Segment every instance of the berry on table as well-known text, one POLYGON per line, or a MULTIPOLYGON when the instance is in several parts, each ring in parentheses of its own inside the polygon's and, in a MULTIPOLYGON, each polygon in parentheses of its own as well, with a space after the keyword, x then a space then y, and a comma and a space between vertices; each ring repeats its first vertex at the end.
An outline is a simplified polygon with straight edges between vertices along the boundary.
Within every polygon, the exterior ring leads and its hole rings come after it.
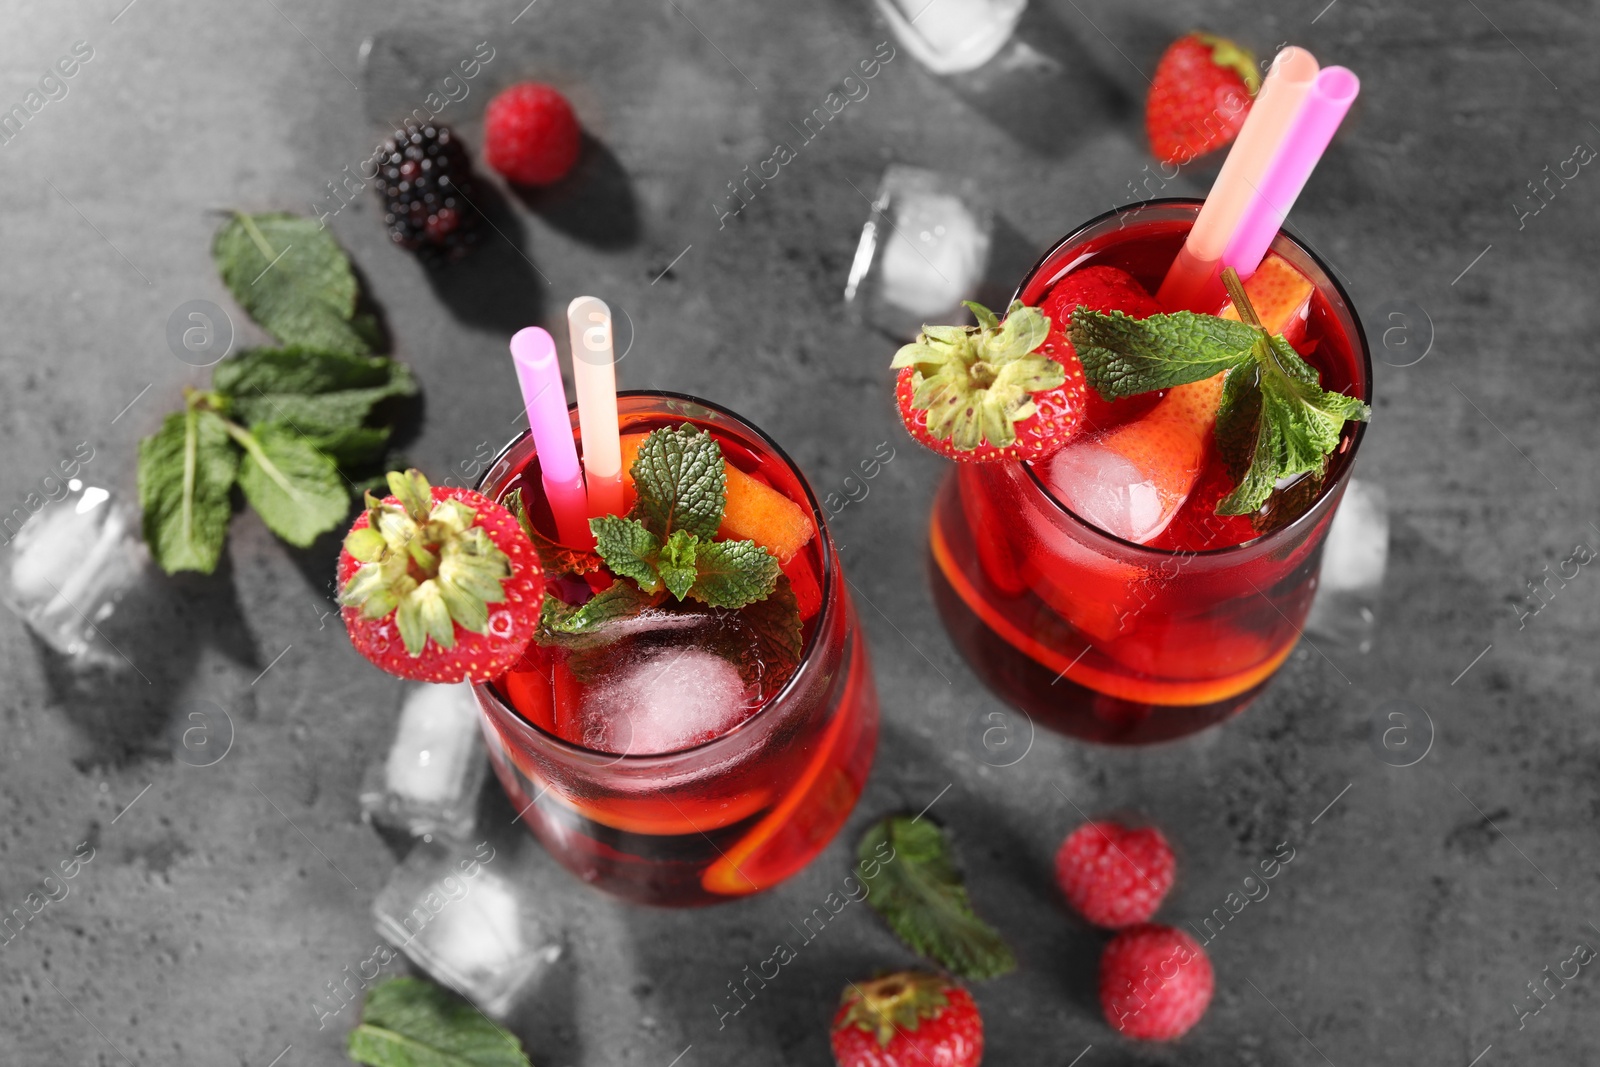
POLYGON ((429 260, 451 260, 459 258, 477 238, 480 216, 475 204, 477 195, 470 159, 448 126, 407 124, 385 143, 374 185, 384 205, 386 227, 393 242, 429 260))
POLYGON ((492 99, 486 110, 484 153, 488 165, 514 183, 533 186, 552 185, 570 172, 580 155, 582 138, 581 129, 574 111, 564 96, 551 86, 534 82, 525 82, 510 87, 492 99))
POLYGON ((837 1067, 978 1067, 983 1051, 983 1026, 975 1004, 967 990, 938 975, 916 971, 904 971, 845 987, 832 1025, 831 1044, 837 1067))
POLYGON ((1112 930, 1147 921, 1155 914, 1174 881, 1175 858, 1164 836, 1154 828, 1130 829, 1113 822, 1088 822, 1077 828, 1065 839, 1056 856, 1056 879, 1070 905, 1092 923, 1112 930))
POLYGON ((1103 950, 1098 987, 1103 1011, 1108 1024, 1126 1036, 1144 1040, 1174 1040, 1190 1030, 1205 1013, 1214 991, 1214 973, 1209 959, 1196 939, 1175 928, 1145 923, 1120 932, 1103 950))
POLYGON ((1205 33, 1190 33, 1171 44, 1158 62, 1146 103, 1146 130, 1154 156, 1163 163, 1182 165, 1231 143, 1242 127, 1261 82, 1252 52, 1230 40, 1205 33))

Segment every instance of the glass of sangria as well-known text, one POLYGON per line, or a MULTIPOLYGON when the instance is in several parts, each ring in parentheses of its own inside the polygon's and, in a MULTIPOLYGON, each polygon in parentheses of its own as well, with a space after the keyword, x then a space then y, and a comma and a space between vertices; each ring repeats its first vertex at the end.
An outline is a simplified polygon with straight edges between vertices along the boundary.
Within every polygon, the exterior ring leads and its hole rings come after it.
MULTIPOLYGON (((819 505, 801 472, 770 438, 723 407, 674 393, 623 392, 617 398, 625 472, 640 441, 651 431, 688 425, 710 433, 721 450, 730 487, 724 530, 738 507, 757 518, 764 507, 804 516, 814 533, 781 561, 801 619, 799 654, 794 660, 764 644, 763 601, 737 610, 704 608, 691 602, 626 621, 604 645, 579 649, 531 643, 519 664, 498 679, 475 685, 492 765, 520 816, 553 857, 583 880, 633 902, 673 906, 706 905, 765 890, 797 872, 824 848, 846 819, 864 786, 876 748, 879 709, 866 647, 819 505)), ((549 540, 557 536, 533 438, 526 432, 511 442, 489 466, 477 490, 500 502, 519 489, 529 523, 549 540)), ((586 577, 554 577, 549 592, 586 577)), ((577 602, 589 594, 580 587, 563 598, 577 602)), ((576 405, 570 409, 574 437, 580 437, 576 405)))
MULTIPOLYGON (((1316 590, 1322 545, 1350 472, 1365 423, 1346 422, 1322 478, 1273 493, 1265 512, 1252 517, 1216 514, 1216 504, 1233 486, 1215 446, 1208 447, 1194 490, 1163 531, 1144 543, 1116 536, 1066 505, 1072 487, 1062 479, 1094 478, 1083 466, 1044 460, 956 464, 938 492, 931 520, 931 577, 936 603, 953 641, 988 685, 1015 706, 1063 733, 1093 741, 1136 744, 1183 737, 1236 714, 1260 693, 1296 645, 1316 590)), ((1037 307, 1067 274, 1098 264, 1119 268, 1155 293, 1193 223, 1201 201, 1168 199, 1133 204, 1093 219, 1057 242, 1021 282, 1015 299, 1037 307)), ((1293 346, 1320 374, 1322 388, 1370 400, 1371 364, 1362 329, 1346 293, 1314 253, 1286 233, 1278 234, 1263 265, 1310 281, 1310 298, 1291 324, 1293 346)), ((1155 395, 1118 403, 1138 419, 1149 411, 1155 395)))

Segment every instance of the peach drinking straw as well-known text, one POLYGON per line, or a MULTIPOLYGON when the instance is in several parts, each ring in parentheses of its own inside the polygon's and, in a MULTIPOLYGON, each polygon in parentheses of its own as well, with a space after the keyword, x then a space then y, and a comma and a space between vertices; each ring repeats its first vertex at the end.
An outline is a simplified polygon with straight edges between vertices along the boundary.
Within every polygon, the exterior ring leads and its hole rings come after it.
POLYGON ((1320 69, 1316 59, 1306 50, 1292 46, 1279 52, 1242 128, 1219 173, 1180 252, 1170 268, 1156 297, 1167 311, 1189 310, 1206 314, 1214 313, 1227 298, 1219 277, 1223 254, 1250 200, 1294 120, 1320 69))
POLYGON ((611 315, 606 304, 594 296, 581 296, 571 301, 567 310, 570 345, 583 448, 582 458, 587 490, 587 516, 621 515, 623 508, 621 459, 611 315))
POLYGON ((1232 267, 1244 278, 1248 278, 1258 266, 1359 91, 1359 79, 1347 68, 1336 66, 1323 69, 1317 77, 1280 148, 1259 183, 1223 255, 1222 265, 1232 267))
POLYGON ((540 462, 542 482, 562 543, 588 549, 594 542, 587 524, 587 499, 572 433, 554 341, 548 332, 537 326, 521 329, 511 338, 510 348, 540 462))

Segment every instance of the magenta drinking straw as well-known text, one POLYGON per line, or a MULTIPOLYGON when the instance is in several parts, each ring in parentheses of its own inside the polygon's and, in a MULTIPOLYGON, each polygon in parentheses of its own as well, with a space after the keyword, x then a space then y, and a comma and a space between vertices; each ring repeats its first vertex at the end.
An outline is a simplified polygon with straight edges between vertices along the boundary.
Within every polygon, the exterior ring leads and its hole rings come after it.
POLYGON ((1336 66, 1321 70, 1271 164, 1264 173, 1223 254, 1223 265, 1232 267, 1245 279, 1257 268, 1359 91, 1359 79, 1347 68, 1336 66))
POLYGON ((528 327, 517 332, 509 344, 540 463, 542 482, 562 543, 587 549, 594 540, 587 524, 587 496, 572 432, 555 344, 550 334, 540 327, 528 327))

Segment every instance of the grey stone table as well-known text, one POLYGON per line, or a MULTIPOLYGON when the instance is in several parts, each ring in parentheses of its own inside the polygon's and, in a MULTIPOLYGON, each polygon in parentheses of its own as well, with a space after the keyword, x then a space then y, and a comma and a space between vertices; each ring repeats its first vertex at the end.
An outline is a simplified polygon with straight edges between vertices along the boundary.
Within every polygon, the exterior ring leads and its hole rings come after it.
MULTIPOLYGON (((384 108, 431 85, 482 40, 495 51, 469 96, 442 115, 477 145, 482 104, 497 87, 532 76, 566 88, 592 136, 585 180, 562 196, 500 198, 499 228, 471 264, 437 284, 386 240, 368 192, 330 219, 427 396, 411 459, 438 472, 499 444, 515 411, 503 343, 512 327, 555 319, 572 295, 595 291, 626 311, 636 336, 620 380, 721 399, 781 439, 824 493, 885 439, 900 453, 835 527, 874 650, 886 721, 874 776, 848 828, 816 864, 774 892, 708 911, 643 911, 585 891, 511 827, 494 833, 539 888, 568 945, 559 975, 513 1022, 538 1064, 826 1064, 826 1025, 843 982, 912 959, 866 908, 847 910, 723 1029, 713 1008, 729 982, 842 881, 854 837, 878 813, 928 804, 959 841, 974 898, 1019 949, 1019 971, 976 988, 995 1064, 1229 1063, 1567 1063, 1600 1059, 1600 978, 1591 967, 1538 1003, 1526 985, 1585 944, 1599 945, 1600 742, 1594 692, 1600 581, 1584 569, 1532 616, 1527 583, 1600 536, 1593 444, 1599 177, 1588 171, 1530 192, 1582 143, 1599 144, 1593 6, 1482 1, 1165 4, 1038 0, 1022 29, 1049 63, 998 89, 934 78, 903 53, 737 217, 719 224, 729 181, 770 152, 888 32, 866 3, 740 4, 727 0, 348 3, 80 0, 11 6, 1 46, 0 105, 19 103, 56 60, 84 40, 93 56, 0 150, 8 202, 0 220, 2 511, 84 441, 95 478, 131 491, 135 445, 204 373, 172 357, 167 316, 191 298, 232 306, 207 257, 221 209, 331 210, 327 185, 372 150, 384 108), (1145 79, 1165 41, 1196 24, 1243 38, 1265 53, 1289 39, 1361 73, 1364 99, 1295 211, 1295 224, 1340 270, 1367 315, 1408 300, 1431 319, 1431 351, 1414 365, 1379 348, 1376 413, 1360 467, 1392 500, 1394 545, 1374 651, 1302 645, 1264 697, 1242 717, 1190 741, 1136 751, 1087 747, 1041 730, 1015 766, 995 768, 977 728, 997 706, 954 652, 933 612, 924 573, 924 519, 942 463, 903 442, 885 383, 891 344, 846 322, 839 297, 871 188, 890 160, 933 166, 980 181, 1021 260, 1079 221, 1126 200, 1148 161, 1140 126, 1145 79), (1210 945, 1219 991, 1204 1023, 1174 1047, 1136 1046, 1107 1030, 1094 1000, 1098 935, 1056 900, 1049 859, 1081 810, 1138 812, 1164 827, 1181 854, 1169 922, 1207 915, 1282 841, 1296 861, 1210 945), (1369 741, 1374 709, 1397 697, 1431 712, 1432 750, 1414 767, 1388 766, 1369 741), (414 56, 408 75, 369 85, 359 55, 369 37, 376 56, 414 56)), ((88 692, 10 616, 0 617, 0 905, 9 912, 84 841, 95 851, 70 888, 0 950, 0 1062, 8 1064, 338 1064, 354 1008, 319 1030, 315 992, 374 949, 370 903, 398 859, 357 816, 358 772, 385 744, 398 685, 367 668, 328 617, 329 551, 287 551, 251 516, 237 519, 218 575, 172 582, 169 611, 130 653, 150 682, 88 692), (223 707, 236 730, 230 754, 208 769, 174 757, 190 709, 223 707)), ((486 826, 513 814, 492 788, 483 798, 486 826)), ((1200 193, 1211 175, 1195 170, 1165 191, 1200 193)))

